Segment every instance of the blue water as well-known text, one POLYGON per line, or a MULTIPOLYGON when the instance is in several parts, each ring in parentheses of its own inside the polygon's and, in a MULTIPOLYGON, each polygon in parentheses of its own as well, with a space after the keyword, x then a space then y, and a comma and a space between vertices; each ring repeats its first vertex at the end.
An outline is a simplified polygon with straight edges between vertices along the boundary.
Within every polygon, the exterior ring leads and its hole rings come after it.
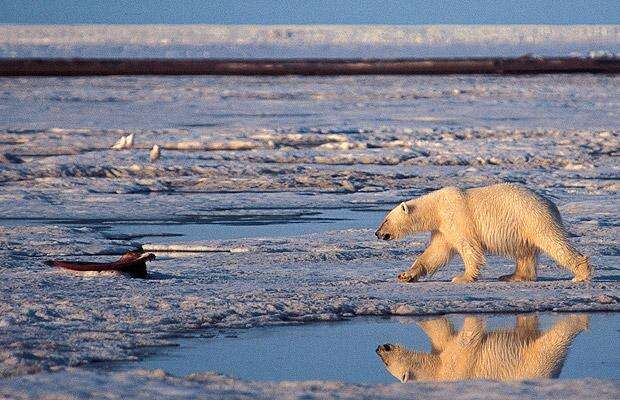
POLYGON ((195 223, 189 223, 117 224, 112 225, 106 233, 110 235, 120 234, 149 236, 148 242, 155 243, 177 243, 181 241, 195 241, 232 239, 256 237, 275 237, 316 233, 333 230, 359 228, 377 228, 387 212, 380 210, 322 209, 310 214, 288 216, 282 213, 278 215, 276 211, 270 211, 275 214, 256 217, 229 217, 214 219, 207 218, 195 223))
MULTIPOLYGON (((135 368, 152 369, 160 368, 175 375, 185 375, 197 372, 213 371, 240 378, 252 380, 331 380, 358 383, 390 383, 398 381, 387 372, 375 351, 378 345, 386 343, 398 343, 413 350, 430 352, 430 343, 423 331, 414 323, 422 318, 358 318, 343 322, 318 323, 305 325, 258 328, 237 331, 215 332, 207 337, 187 338, 177 340, 178 347, 166 348, 144 357, 141 361, 115 364, 109 366, 114 369, 131 369, 135 368)), ((591 377, 607 379, 620 379, 620 313, 590 313, 590 329, 579 333, 569 350, 560 375, 560 379, 591 377)), ((497 329, 514 329, 515 315, 483 315, 487 331, 497 329)), ((545 331, 568 314, 538 313, 540 330, 545 331)), ((463 321, 464 315, 448 316, 458 332, 463 321)))
POLYGON ((386 214, 386 210, 368 209, 353 209, 343 208, 339 209, 272 210, 251 210, 246 214, 236 214, 208 215, 180 220, 173 219, 164 221, 81 220, 71 219, 0 219, 0 226, 58 225, 89 226, 98 228, 110 239, 136 238, 146 242, 162 244, 190 241, 219 240, 258 237, 274 237, 310 234, 342 229, 363 228, 377 228, 386 214))

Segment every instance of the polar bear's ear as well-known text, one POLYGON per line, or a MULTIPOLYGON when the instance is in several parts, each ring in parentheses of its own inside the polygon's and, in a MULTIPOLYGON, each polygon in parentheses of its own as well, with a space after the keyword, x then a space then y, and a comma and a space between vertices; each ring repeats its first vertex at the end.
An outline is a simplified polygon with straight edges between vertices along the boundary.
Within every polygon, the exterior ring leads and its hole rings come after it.
POLYGON ((405 203, 407 202, 402 202, 400 205, 402 211, 407 214, 409 213, 409 206, 405 203))

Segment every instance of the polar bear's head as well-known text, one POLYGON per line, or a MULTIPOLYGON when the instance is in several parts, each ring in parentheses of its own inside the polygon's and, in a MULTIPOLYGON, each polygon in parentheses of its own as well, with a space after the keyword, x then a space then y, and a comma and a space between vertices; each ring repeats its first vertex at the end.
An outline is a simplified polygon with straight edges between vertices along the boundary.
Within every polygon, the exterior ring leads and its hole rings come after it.
POLYGON ((407 349, 398 345, 388 344, 384 344, 377 347, 376 352, 383 362, 386 368, 391 374, 402 382, 405 383, 411 380, 433 380, 434 372, 440 359, 435 355, 413 351, 407 349))
POLYGON ((386 240, 396 240, 404 238, 406 235, 415 231, 415 223, 417 206, 414 200, 403 202, 389 212, 375 234, 379 239, 386 240))

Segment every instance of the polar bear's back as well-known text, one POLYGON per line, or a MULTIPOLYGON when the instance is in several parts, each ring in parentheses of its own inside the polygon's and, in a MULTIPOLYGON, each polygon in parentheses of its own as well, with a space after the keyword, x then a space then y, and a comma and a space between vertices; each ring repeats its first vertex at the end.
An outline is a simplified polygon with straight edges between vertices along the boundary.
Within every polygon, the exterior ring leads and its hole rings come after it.
POLYGON ((512 257, 529 254, 543 235, 561 236, 565 235, 558 209, 551 201, 526 188, 512 184, 499 184, 489 186, 469 189, 465 191, 467 202, 480 240, 485 248, 489 253, 512 257))

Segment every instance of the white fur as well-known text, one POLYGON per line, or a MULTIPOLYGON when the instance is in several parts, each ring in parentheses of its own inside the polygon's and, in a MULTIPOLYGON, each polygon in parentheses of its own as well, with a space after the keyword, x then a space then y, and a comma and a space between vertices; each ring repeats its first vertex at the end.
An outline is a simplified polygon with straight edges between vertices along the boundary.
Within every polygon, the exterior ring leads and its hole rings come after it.
POLYGON ((476 317, 466 317, 461 331, 457 332, 446 317, 426 321, 419 324, 420 328, 428 335, 432 345, 431 353, 409 350, 401 346, 388 344, 377 347, 377 352, 390 373, 403 382, 412 380, 429 381, 450 381, 472 379, 498 380, 503 381, 513 380, 558 378, 569 348, 575 337, 588 327, 589 321, 586 315, 576 315, 562 318, 544 333, 539 330, 537 316, 518 316, 515 328, 511 330, 505 329, 488 332, 485 328, 483 320, 476 317))
POLYGON ((409 270, 399 276, 404 281, 414 281, 423 275, 431 274, 449 262, 455 253, 460 254, 465 266, 465 273, 454 278, 455 282, 470 282, 478 278, 480 268, 485 262, 485 253, 507 257, 516 260, 516 273, 502 277, 501 280, 536 280, 537 255, 542 251, 553 258, 556 262, 574 273, 574 281, 590 280, 592 270, 587 259, 571 246, 567 238, 558 209, 552 202, 528 189, 511 184, 499 184, 465 190, 452 187, 444 188, 401 204, 389 212, 376 234, 383 239, 401 239, 414 232, 431 231, 431 243, 409 270))

